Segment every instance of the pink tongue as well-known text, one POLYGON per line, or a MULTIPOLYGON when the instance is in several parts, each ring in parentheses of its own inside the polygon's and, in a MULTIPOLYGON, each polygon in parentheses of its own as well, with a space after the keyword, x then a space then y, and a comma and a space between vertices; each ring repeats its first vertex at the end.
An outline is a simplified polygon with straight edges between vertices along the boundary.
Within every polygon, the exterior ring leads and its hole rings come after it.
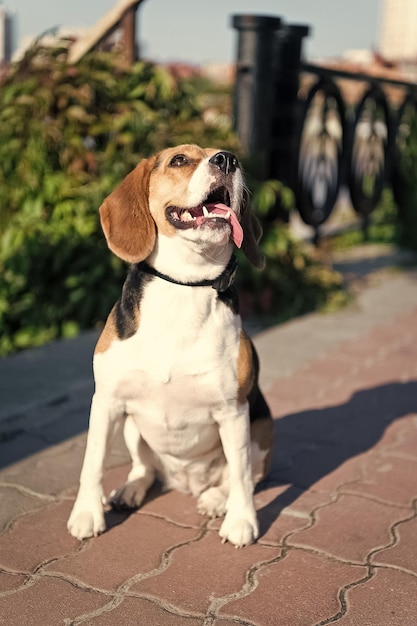
POLYGON ((214 203, 206 205, 206 207, 210 213, 214 212, 215 213, 223 215, 230 213, 228 220, 231 226, 232 230, 232 237, 235 244, 239 249, 242 245, 243 237, 243 231, 241 226, 234 211, 225 205, 221 203, 214 203))

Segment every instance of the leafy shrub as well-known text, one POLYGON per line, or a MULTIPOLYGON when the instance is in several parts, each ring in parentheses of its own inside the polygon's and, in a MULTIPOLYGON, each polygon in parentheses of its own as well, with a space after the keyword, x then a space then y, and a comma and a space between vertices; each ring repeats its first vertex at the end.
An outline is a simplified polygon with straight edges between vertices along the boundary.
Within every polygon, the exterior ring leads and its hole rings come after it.
POLYGON ((104 198, 142 158, 169 145, 192 141, 208 145, 217 143, 235 150, 236 141, 229 129, 215 123, 205 124, 197 104, 198 92, 191 81, 178 81, 164 68, 141 62, 128 69, 118 56, 100 53, 91 54, 75 67, 66 65, 66 50, 59 47, 55 49, 32 48, 21 64, 14 67, 0 89, 0 252, 0 354, 43 343, 53 338, 74 335, 79 329, 91 327, 104 320, 119 293, 126 269, 123 263, 108 252, 98 219, 98 208, 104 198))
MULTIPOLYGON (((141 62, 128 69, 118 56, 92 52, 75 67, 66 65, 66 48, 45 49, 38 47, 30 50, 22 62, 13 69, 0 87, 0 328, 0 355, 46 342, 57 337, 69 337, 103 322, 118 296, 126 271, 124 263, 109 253, 99 224, 98 209, 103 199, 143 157, 168 146, 186 142, 216 145, 238 152, 238 143, 227 122, 227 106, 224 93, 212 92, 200 81, 180 80, 164 68, 141 62), (213 100, 223 108, 216 117, 213 100)), ((340 278, 313 262, 299 244, 293 241, 284 227, 265 222, 264 249, 268 259, 266 272, 252 270, 242 256, 239 277, 243 300, 251 290, 262 303, 251 311, 278 312, 282 319, 329 302, 331 294, 340 292, 340 278)), ((264 216, 279 193, 288 204, 287 191, 275 180, 255 187, 254 206, 264 216)))
POLYGON ((400 223, 398 214, 398 210, 394 200, 392 190, 387 186, 382 193, 381 200, 372 213, 366 230, 358 223, 351 229, 332 235, 327 238, 331 243, 331 250, 336 251, 349 249, 355 246, 366 244, 389 244, 398 243, 400 223))

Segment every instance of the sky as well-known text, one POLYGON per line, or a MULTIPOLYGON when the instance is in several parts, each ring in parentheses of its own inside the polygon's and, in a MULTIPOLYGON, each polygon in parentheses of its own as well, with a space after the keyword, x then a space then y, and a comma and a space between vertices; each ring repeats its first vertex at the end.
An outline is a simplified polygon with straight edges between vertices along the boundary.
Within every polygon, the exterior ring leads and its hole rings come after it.
MULTIPOLYGON (((180 61, 196 64, 211 62, 231 62, 235 61, 237 34, 231 25, 231 16, 238 14, 253 14, 279 16, 287 23, 310 25, 311 31, 303 46, 303 54, 308 61, 340 56, 344 51, 354 49, 373 49, 377 46, 379 10, 382 0, 157 0, 144 0, 138 11, 138 34, 143 56, 156 61, 180 61)), ((67 27, 92 26, 115 4, 117 0, 3 0, 0 4, 17 15, 17 41, 30 35, 38 35, 46 29, 58 25, 67 27)))

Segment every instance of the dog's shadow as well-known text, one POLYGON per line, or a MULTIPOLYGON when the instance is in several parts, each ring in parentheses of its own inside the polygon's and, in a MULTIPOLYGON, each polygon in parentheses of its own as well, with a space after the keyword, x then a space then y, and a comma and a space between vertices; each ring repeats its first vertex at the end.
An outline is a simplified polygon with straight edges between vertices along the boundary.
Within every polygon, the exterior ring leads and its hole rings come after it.
POLYGON ((405 383, 395 382, 356 392, 346 403, 319 409, 306 410, 275 420, 275 445, 271 468, 268 478, 258 486, 257 492, 275 486, 289 486, 272 501, 258 511, 260 527, 260 536, 264 535, 277 518, 284 507, 291 505, 307 490, 348 460, 372 448, 381 438, 387 427, 392 423, 408 414, 417 412, 417 380, 405 383))
MULTIPOLYGON (((346 461, 372 448, 381 438, 386 428, 396 420, 409 414, 417 412, 417 381, 403 383, 396 382, 356 392, 346 403, 319 409, 304 410, 275 420, 275 443, 271 469, 267 479, 258 485, 256 493, 275 486, 289 485, 278 496, 258 511, 258 517, 260 525, 260 536, 264 535, 279 516, 282 509, 292 504, 306 491, 327 475, 332 473, 346 461)), ((112 509, 106 512, 106 524, 109 529, 121 523, 131 514, 132 510, 116 511, 112 509)), ((148 492, 145 503, 163 495, 162 486, 157 483, 148 492)))

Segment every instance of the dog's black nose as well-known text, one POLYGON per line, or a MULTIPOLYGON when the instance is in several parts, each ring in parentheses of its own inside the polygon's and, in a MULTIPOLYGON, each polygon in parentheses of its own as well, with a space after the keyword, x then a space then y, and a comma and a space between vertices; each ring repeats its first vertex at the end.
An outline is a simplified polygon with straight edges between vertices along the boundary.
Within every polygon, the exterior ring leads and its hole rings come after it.
POLYGON ((222 151, 217 153, 209 159, 209 162, 219 168, 224 174, 228 174, 235 171, 239 166, 238 160, 236 156, 230 152, 222 151))

